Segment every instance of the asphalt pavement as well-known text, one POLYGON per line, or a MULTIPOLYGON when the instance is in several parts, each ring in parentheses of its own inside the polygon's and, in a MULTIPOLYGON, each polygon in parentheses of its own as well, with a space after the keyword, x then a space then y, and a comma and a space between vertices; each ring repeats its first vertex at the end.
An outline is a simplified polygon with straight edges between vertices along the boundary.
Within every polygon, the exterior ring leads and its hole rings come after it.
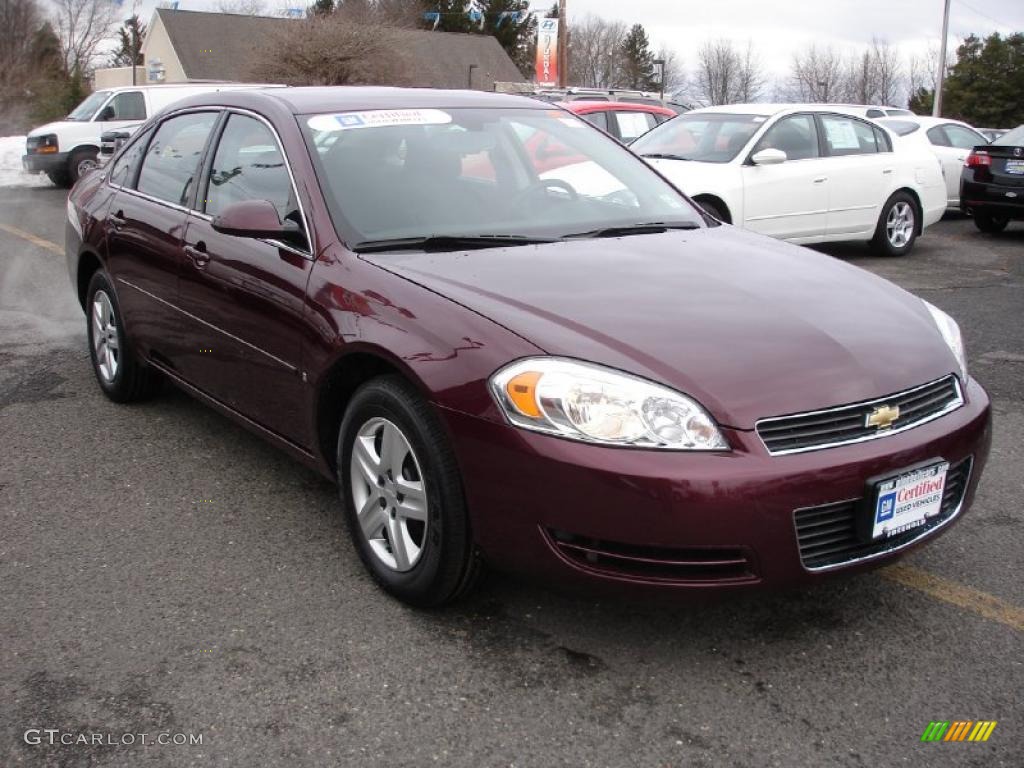
POLYGON ((564 593, 555 586, 493 573, 470 599, 449 611, 419 612, 389 599, 370 582, 348 541, 332 485, 176 390, 143 405, 116 406, 101 396, 90 369, 81 311, 72 293, 63 260, 64 193, 54 189, 2 189, 0 203, 0 766, 656 766, 1008 766, 1024 766, 1024 526, 1024 222, 997 238, 979 234, 968 219, 950 218, 928 231, 908 258, 876 259, 860 245, 821 249, 893 280, 951 313, 963 326, 973 375, 989 390, 995 407, 993 452, 974 507, 950 532, 904 559, 899 570, 878 571, 803 591, 697 604, 638 604, 564 593), (997 721, 988 742, 921 742, 921 734, 933 720, 997 721))

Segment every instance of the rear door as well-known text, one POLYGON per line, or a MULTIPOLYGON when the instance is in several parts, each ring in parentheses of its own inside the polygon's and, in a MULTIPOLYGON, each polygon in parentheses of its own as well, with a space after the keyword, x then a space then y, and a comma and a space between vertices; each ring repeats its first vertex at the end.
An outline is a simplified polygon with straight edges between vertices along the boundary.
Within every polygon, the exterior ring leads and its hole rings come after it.
POLYGON ((829 198, 827 231, 829 235, 867 236, 874 231, 881 208, 888 197, 894 174, 894 157, 884 132, 863 119, 839 114, 821 113, 818 118, 826 161, 824 167, 829 180, 829 198))
POLYGON ((754 231, 778 238, 793 239, 813 238, 825 233, 830 183, 820 156, 817 125, 812 114, 796 114, 781 118, 769 128, 750 152, 751 156, 762 149, 773 148, 786 152, 787 161, 773 165, 755 165, 747 161, 742 167, 744 210, 743 226, 754 231))
POLYGON ((175 310, 177 282, 182 260, 181 248, 189 202, 194 191, 201 157, 218 115, 215 111, 187 113, 169 118, 144 134, 117 160, 111 171, 110 184, 117 191, 108 210, 107 267, 114 281, 125 325, 139 353, 169 365, 183 341, 181 334, 181 314, 175 310))
POLYGON ((214 149, 210 154, 198 210, 188 217, 183 242, 184 259, 178 301, 188 315, 194 343, 178 362, 188 381, 264 427, 307 448, 312 440, 304 420, 306 389, 302 384, 300 367, 306 327, 303 320, 306 286, 313 261, 310 247, 295 247, 274 241, 223 235, 212 228, 212 219, 234 203, 264 199, 274 203, 280 218, 292 220, 306 231, 306 223, 279 140, 269 124, 253 115, 230 112, 214 149))

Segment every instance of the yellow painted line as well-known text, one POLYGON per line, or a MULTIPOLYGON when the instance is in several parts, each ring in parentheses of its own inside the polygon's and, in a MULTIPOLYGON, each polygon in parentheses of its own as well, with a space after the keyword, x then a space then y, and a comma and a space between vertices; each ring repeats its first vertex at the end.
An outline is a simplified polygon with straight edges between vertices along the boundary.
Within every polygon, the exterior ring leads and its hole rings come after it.
POLYGON ((20 238, 37 246, 64 256, 64 248, 53 242, 16 227, 6 224, 0 223, 0 230, 20 238))
POLYGON ((1024 632, 1024 609, 1003 600, 995 596, 938 576, 910 565, 900 564, 888 567, 879 571, 884 578, 919 591, 933 598, 950 604, 988 619, 1002 623, 1018 631, 1024 632))

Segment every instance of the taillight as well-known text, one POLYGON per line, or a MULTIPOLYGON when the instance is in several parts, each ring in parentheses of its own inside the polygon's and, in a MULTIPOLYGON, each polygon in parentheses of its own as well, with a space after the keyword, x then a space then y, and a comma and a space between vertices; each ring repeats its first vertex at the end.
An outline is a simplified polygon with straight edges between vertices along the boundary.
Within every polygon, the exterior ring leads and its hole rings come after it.
POLYGON ((977 151, 972 151, 965 160, 965 167, 971 168, 982 167, 990 167, 992 163, 991 157, 985 150, 981 150, 977 151))

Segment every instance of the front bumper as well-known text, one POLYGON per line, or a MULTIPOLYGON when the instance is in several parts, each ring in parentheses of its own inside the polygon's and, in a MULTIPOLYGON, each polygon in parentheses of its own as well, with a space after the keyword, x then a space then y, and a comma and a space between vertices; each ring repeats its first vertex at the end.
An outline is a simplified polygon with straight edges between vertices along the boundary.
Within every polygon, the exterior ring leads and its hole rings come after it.
POLYGON ((64 152, 56 152, 58 153, 38 154, 27 154, 22 156, 22 162, 24 170, 31 173, 50 172, 54 172, 66 170, 69 154, 64 152))
POLYGON ((1005 185, 963 180, 961 184, 960 207, 963 213, 972 213, 977 210, 981 210, 993 216, 1015 219, 1024 219, 1024 178, 1019 186, 1005 185))
POLYGON ((829 573, 854 571, 876 566, 948 529, 969 507, 987 458, 991 435, 989 398, 979 384, 971 379, 963 407, 936 420, 892 436, 868 442, 784 456, 770 456, 754 432, 723 430, 735 450, 722 454, 695 454, 601 447, 538 434, 450 411, 443 411, 461 469, 475 538, 486 559, 499 568, 519 571, 547 580, 583 586, 598 584, 644 590, 743 590, 755 587, 782 587, 823 580, 829 573), (816 572, 803 565, 794 520, 796 511, 863 498, 869 478, 897 473, 905 468, 939 458, 955 465, 970 457, 973 461, 962 499, 950 519, 907 546, 816 572))

